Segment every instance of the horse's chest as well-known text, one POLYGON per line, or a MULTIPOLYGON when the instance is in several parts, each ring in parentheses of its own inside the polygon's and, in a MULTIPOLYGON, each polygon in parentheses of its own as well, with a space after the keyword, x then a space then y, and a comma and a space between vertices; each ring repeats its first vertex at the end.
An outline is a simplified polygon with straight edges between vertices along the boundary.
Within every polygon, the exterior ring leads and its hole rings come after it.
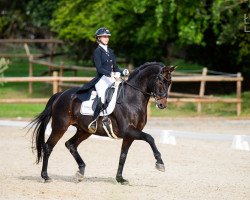
POLYGON ((137 127, 140 131, 141 130, 145 127, 146 123, 146 119, 143 119, 139 121, 138 120, 137 127))
POLYGON ((143 129, 146 123, 147 119, 146 113, 145 115, 143 112, 135 112, 134 114, 129 117, 129 121, 128 123, 132 125, 138 129, 141 130, 143 129))

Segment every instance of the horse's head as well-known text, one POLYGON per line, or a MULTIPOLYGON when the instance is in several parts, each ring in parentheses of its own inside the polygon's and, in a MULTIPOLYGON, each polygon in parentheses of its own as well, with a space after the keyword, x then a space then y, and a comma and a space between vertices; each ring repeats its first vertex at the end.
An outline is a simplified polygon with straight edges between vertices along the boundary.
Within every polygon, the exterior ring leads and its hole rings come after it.
POLYGON ((132 72, 128 79, 127 84, 134 89, 139 91, 145 95, 149 96, 148 97, 152 96, 155 98, 155 102, 158 108, 162 109, 166 108, 168 95, 168 89, 171 83, 172 72, 176 69, 176 66, 171 66, 171 67, 163 65, 162 63, 154 62, 147 62, 132 72))
POLYGON ((176 68, 176 66, 170 66, 172 67, 164 66, 156 77, 154 85, 153 93, 157 107, 161 109, 162 109, 166 108, 167 104, 168 93, 168 89, 171 83, 171 79, 172 75, 171 74, 176 68))

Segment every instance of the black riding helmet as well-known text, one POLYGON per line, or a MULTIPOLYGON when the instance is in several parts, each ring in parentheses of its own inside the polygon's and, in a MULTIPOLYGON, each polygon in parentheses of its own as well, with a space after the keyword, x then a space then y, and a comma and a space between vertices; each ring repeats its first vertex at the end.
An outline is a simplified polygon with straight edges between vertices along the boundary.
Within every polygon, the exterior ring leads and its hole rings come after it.
POLYGON ((111 34, 109 30, 107 28, 103 27, 101 28, 100 28, 96 31, 95 35, 96 39, 101 36, 111 36, 111 34))

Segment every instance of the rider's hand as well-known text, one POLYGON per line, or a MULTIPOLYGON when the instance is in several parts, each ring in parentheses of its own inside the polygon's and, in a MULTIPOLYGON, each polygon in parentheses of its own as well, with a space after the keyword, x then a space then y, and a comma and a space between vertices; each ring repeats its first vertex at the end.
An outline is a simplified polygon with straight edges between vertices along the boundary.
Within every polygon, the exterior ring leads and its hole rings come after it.
POLYGON ((124 69, 122 73, 124 76, 128 76, 129 74, 129 70, 128 69, 124 69))

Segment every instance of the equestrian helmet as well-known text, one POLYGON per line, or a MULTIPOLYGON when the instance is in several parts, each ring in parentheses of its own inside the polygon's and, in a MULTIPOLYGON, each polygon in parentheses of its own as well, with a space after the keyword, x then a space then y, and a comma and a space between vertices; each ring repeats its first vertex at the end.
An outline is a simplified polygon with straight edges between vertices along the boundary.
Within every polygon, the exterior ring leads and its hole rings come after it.
POLYGON ((102 36, 111 36, 111 34, 109 30, 107 28, 103 27, 101 28, 100 28, 96 31, 95 36, 96 38, 102 36))

